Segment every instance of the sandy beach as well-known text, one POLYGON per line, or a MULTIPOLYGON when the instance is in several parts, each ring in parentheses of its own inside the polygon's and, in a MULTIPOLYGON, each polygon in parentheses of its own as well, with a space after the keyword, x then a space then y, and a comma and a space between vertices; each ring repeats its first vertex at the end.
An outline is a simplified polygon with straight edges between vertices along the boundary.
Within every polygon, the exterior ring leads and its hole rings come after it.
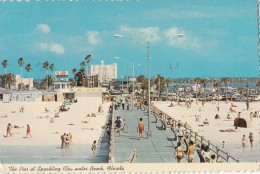
POLYGON ((187 122, 190 127, 200 135, 204 136, 205 139, 210 140, 210 142, 216 145, 223 150, 228 152, 234 157, 241 161, 245 161, 250 162, 259 161, 260 152, 259 141, 259 122, 259 118, 252 118, 252 121, 250 121, 250 112, 260 111, 260 102, 250 102, 250 109, 246 111, 246 105, 244 101, 243 103, 237 102, 232 102, 232 103, 237 106, 232 108, 237 112, 230 112, 231 101, 227 103, 223 101, 219 103, 219 111, 217 111, 217 102, 206 102, 204 106, 202 106, 202 102, 198 102, 198 106, 194 101, 192 104, 190 109, 184 106, 178 106, 175 102, 173 107, 168 107, 171 102, 164 102, 160 101, 158 102, 154 102, 154 105, 163 111, 171 116, 171 117, 184 123, 187 122), (238 128, 235 132, 234 120, 237 116, 239 111, 241 114, 241 118, 244 118, 247 122, 247 128, 238 128), (254 145, 252 148, 250 147, 249 134, 251 132, 253 133, 254 141, 254 145), (243 135, 245 135, 247 140, 245 148, 242 148, 241 140, 243 135), (206 118, 209 122, 209 125, 200 126, 206 118), (195 115, 200 115, 200 122, 196 122, 195 115), (216 114, 220 115, 220 119, 215 119, 216 114), (230 115, 232 119, 227 119, 227 114, 231 114, 230 115), (226 132, 226 130, 230 129, 234 130, 234 131, 230 132, 226 132), (225 143, 222 149, 223 140, 225 143))
POLYGON ((103 113, 98 113, 98 108, 102 101, 101 97, 78 97, 78 102, 70 105, 66 105, 67 109, 69 107, 69 111, 58 113, 59 117, 55 117, 53 123, 50 123, 51 117, 54 117, 55 113, 58 112, 59 106, 63 104, 60 102, 20 102, 0 103, 1 110, 0 111, 0 146, 15 146, 19 145, 26 146, 46 146, 55 145, 60 146, 61 142, 60 137, 62 133, 71 133, 73 138, 72 139, 73 144, 78 145, 84 144, 88 145, 92 144, 94 140, 98 141, 101 135, 102 129, 106 122, 108 110, 110 103, 108 102, 102 104, 104 111, 103 113), (13 136, 5 138, 7 126, 8 123, 11 123, 13 136), (26 139, 26 125, 30 124, 32 139, 30 136, 26 139), (87 117, 87 115, 92 113, 96 113, 96 117, 87 117), (19 112, 19 107, 24 106, 24 112, 19 112), (46 107, 50 112, 45 112, 46 107), (14 128, 15 125, 21 128, 14 128))

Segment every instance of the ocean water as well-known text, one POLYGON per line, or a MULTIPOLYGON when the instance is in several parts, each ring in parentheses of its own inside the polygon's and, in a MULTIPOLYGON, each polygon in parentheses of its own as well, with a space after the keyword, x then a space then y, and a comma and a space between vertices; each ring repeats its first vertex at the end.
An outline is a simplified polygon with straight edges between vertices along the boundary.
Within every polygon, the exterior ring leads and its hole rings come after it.
POLYGON ((54 146, 0 146, 0 163, 5 164, 23 164, 46 163, 101 163, 107 163, 108 159, 108 143, 101 143, 98 148, 96 156, 92 157, 92 152, 89 145, 71 145, 70 148, 64 149, 60 149, 60 145, 54 146))

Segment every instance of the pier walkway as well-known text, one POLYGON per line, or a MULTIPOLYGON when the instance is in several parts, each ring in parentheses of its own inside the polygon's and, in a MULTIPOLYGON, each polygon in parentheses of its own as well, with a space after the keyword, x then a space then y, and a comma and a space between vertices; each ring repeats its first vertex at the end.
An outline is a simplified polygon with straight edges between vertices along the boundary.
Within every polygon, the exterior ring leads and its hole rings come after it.
MULTIPOLYGON (((120 137, 118 133, 115 133, 115 144, 114 148, 115 154, 115 163, 121 163, 129 159, 133 149, 136 149, 136 159, 132 162, 139 163, 166 163, 177 162, 174 156, 174 148, 178 141, 170 141, 166 138, 174 138, 175 136, 173 132, 169 129, 165 130, 160 130, 156 127, 160 126, 160 123, 155 123, 155 118, 151 112, 150 119, 150 124, 152 133, 152 137, 147 138, 148 122, 148 115, 147 111, 140 110, 132 112, 130 106, 130 110, 122 110, 120 107, 115 113, 115 117, 120 116, 124 119, 127 125, 125 128, 125 132, 121 131, 120 137), (143 118, 144 126, 143 140, 139 140, 139 134, 137 130, 138 126, 138 122, 140 118, 143 118)), ((185 160, 182 161, 185 162, 185 160)))

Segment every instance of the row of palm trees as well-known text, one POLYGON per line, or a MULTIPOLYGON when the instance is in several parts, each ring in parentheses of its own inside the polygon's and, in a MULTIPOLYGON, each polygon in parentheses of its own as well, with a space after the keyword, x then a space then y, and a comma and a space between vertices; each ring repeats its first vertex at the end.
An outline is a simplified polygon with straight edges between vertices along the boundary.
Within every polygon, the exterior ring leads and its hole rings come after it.
MULTIPOLYGON (((178 90, 181 83, 176 82, 172 83, 174 82, 169 78, 165 78, 158 74, 153 82, 154 85, 156 85, 156 89, 159 93, 159 99, 162 92, 168 89, 169 84, 173 84, 176 90, 177 96, 177 102, 178 100, 178 90), (165 88, 166 85, 166 89, 165 88)), ((227 89, 228 85, 231 80, 227 77, 223 77, 223 78, 214 81, 212 85, 216 90, 217 92, 218 102, 219 100, 219 95, 220 97, 219 90, 221 84, 224 84, 225 88, 225 97, 226 101, 228 99, 227 94, 227 89)), ((201 78, 197 77, 192 80, 195 83, 196 87, 195 91, 196 99, 196 103, 198 103, 198 92, 199 94, 198 87, 201 83, 202 84, 204 89, 203 96, 204 94, 204 101, 206 101, 206 87, 210 80, 206 78, 201 78)), ((142 75, 141 75, 137 77, 137 81, 142 84, 141 85, 140 88, 144 90, 147 90, 148 88, 148 79, 146 78, 142 75)), ((241 94, 242 94, 244 89, 242 88, 238 88, 238 92, 241 94)), ((260 86, 260 81, 259 81, 255 84, 258 86, 260 86)))
MULTIPOLYGON (((13 85, 15 81, 15 75, 11 73, 7 73, 8 61, 8 60, 4 59, 1 63, 5 71, 5 74, 1 75, 0 78, 2 79, 3 85, 6 89, 7 86, 9 90, 12 84, 13 85)), ((53 77, 51 79, 51 84, 54 76, 54 66, 53 62, 51 65, 48 61, 45 61, 42 65, 42 66, 46 71, 46 78, 47 80, 46 87, 47 90, 50 85, 48 82, 48 80, 51 78, 49 77, 48 76, 48 70, 50 69, 53 73, 53 77)), ((20 68, 20 77, 21 81, 19 85, 21 90, 23 90, 23 85, 24 87, 22 80, 23 67, 25 63, 23 58, 21 56, 18 60, 18 65, 20 68)), ((25 69, 29 75, 29 81, 30 79, 30 73, 32 69, 32 67, 30 63, 29 63, 25 65, 25 69)), ((44 79, 43 81, 45 81, 44 79)), ((30 84, 30 81, 29 82, 30 84)))
MULTIPOLYGON (((197 99, 198 89, 198 85, 203 84, 204 92, 204 101, 206 101, 206 84, 210 81, 206 78, 201 78, 197 77, 193 79, 195 80, 194 81, 196 85, 196 103, 198 102, 197 99)), ((227 88, 228 84, 230 81, 231 80, 227 77, 223 77, 225 78, 221 78, 219 81, 215 81, 213 84, 213 86, 216 90, 217 88, 218 95, 217 93, 218 97, 218 101, 219 99, 219 88, 223 82, 225 85, 225 97, 227 101, 227 88)))

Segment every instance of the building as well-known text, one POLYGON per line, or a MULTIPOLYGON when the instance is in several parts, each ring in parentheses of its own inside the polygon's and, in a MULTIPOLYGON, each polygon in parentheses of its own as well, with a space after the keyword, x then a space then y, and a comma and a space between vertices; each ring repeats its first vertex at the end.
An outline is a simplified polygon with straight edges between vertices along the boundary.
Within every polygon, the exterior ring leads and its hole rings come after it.
POLYGON ((75 93, 73 90, 69 81, 68 75, 68 71, 55 71, 54 86, 53 91, 47 91, 43 93, 43 101, 63 101, 67 100, 72 101, 75 99, 75 93))
MULTIPOLYGON (((100 87, 103 83, 107 84, 113 80, 111 79, 117 79, 117 64, 115 63, 111 65, 104 65, 104 61, 102 60, 100 65, 89 65, 88 69, 88 73, 87 77, 91 77, 97 75, 98 75, 98 83, 100 87)), ((89 85, 92 83, 88 83, 89 85)))
POLYGON ((21 78, 20 75, 15 75, 15 82, 14 86, 15 84, 14 88, 17 89, 21 88, 18 86, 22 83, 23 84, 25 89, 29 89, 29 90, 33 89, 33 78, 21 78))
POLYGON ((71 89, 71 87, 68 77, 68 71, 55 71, 55 76, 53 84, 54 82, 54 91, 58 91, 59 92, 63 91, 67 91, 71 89))

